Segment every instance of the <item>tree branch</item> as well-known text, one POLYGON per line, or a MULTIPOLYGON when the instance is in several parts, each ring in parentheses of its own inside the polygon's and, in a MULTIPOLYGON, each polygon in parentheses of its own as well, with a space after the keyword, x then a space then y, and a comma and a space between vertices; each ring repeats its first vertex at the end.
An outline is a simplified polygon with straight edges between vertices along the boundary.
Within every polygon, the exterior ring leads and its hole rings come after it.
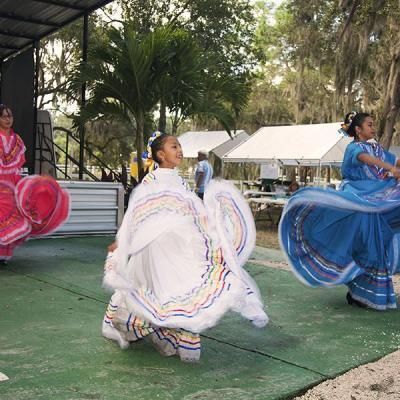
POLYGON ((360 0, 354 0, 348 17, 342 31, 336 44, 335 49, 337 49, 341 42, 343 38, 345 33, 349 27, 352 21, 356 10, 359 4, 360 0))

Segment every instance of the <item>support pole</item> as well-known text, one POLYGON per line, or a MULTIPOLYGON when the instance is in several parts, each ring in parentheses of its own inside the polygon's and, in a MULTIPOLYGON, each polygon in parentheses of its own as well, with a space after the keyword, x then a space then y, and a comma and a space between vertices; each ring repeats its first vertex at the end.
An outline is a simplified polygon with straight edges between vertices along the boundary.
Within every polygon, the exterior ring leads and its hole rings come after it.
POLYGON ((2 77, 3 63, 3 59, 0 59, 0 102, 2 102, 2 77))
MULTIPOLYGON (((34 66, 35 64, 34 87, 34 101, 33 108, 34 106, 33 121, 33 137, 32 156, 33 164, 29 171, 31 174, 35 173, 36 156, 37 144, 37 110, 38 106, 39 84, 40 60, 40 41, 35 41, 34 45, 35 51, 35 61, 34 66)), ((41 168, 41 159, 39 159, 39 165, 41 168)))
POLYGON ((69 144, 69 134, 70 133, 66 132, 66 139, 65 156, 65 170, 64 168, 65 174, 65 179, 67 179, 68 173, 68 164, 69 144))
MULTIPOLYGON (((79 128, 79 138, 80 142, 79 157, 79 180, 83 180, 84 160, 84 152, 85 130, 84 124, 85 123, 81 122, 79 128)), ((88 13, 85 13, 83 21, 83 35, 82 58, 82 63, 86 64, 87 60, 88 46, 88 13)), ((84 82, 81 87, 81 111, 85 107, 86 101, 86 82, 84 82)))
POLYGON ((319 161, 317 169, 317 176, 318 182, 317 186, 319 187, 323 185, 321 185, 322 175, 321 166, 321 162, 319 161))
POLYGON ((220 175, 223 180, 224 178, 225 168, 225 164, 222 158, 221 161, 221 168, 220 175))

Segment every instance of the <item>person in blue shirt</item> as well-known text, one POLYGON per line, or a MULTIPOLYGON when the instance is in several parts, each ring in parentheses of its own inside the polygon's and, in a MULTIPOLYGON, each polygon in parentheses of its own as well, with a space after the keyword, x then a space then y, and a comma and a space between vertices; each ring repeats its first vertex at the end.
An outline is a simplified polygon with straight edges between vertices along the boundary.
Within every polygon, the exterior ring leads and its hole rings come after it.
POLYGON ((203 199, 205 190, 206 187, 211 180, 213 175, 213 169, 211 165, 208 160, 208 152, 205 150, 199 150, 198 153, 198 162, 195 173, 195 191, 200 198, 203 199))
POLYGON ((374 121, 368 113, 353 113, 346 127, 348 135, 355 139, 346 148, 342 165, 343 180, 339 190, 315 188, 302 189, 293 194, 284 210, 279 228, 281 246, 285 252, 296 276, 304 283, 310 286, 330 286, 344 284, 348 287, 347 300, 349 304, 381 310, 396 308, 396 296, 393 289, 392 276, 400 271, 400 184, 398 180, 400 176, 399 162, 393 154, 387 151, 374 140, 375 132, 374 121))

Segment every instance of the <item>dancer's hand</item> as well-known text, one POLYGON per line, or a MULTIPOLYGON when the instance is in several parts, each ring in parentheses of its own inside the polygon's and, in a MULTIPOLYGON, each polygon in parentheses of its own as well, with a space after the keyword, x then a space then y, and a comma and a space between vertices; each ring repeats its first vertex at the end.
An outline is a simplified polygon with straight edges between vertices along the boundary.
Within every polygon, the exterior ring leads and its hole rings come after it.
POLYGON ((114 252, 117 249, 118 245, 116 241, 115 241, 109 245, 107 249, 109 253, 110 252, 114 252))
POLYGON ((394 167, 391 170, 392 176, 397 179, 400 179, 400 168, 394 167))

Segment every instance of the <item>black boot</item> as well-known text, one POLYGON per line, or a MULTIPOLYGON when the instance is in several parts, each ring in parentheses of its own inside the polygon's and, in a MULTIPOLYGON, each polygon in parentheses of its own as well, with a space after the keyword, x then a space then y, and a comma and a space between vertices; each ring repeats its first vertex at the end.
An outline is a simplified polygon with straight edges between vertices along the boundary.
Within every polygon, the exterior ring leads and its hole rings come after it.
POLYGON ((367 308, 367 305, 355 299, 351 296, 350 292, 349 291, 346 296, 347 301, 349 305, 353 305, 353 304, 361 308, 367 308))

